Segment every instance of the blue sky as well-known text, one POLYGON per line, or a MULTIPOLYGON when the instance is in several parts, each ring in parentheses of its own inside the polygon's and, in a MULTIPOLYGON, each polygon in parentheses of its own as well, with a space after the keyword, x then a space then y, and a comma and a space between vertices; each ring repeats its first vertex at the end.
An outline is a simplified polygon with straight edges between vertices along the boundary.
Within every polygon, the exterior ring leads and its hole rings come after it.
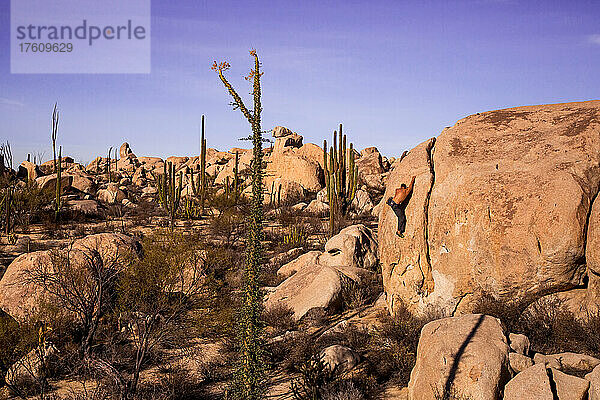
POLYGON ((247 144, 236 139, 249 134, 249 126, 240 113, 229 108, 230 99, 210 66, 213 60, 228 60, 233 68, 228 72, 231 82, 244 94, 250 92, 244 77, 250 68, 249 48, 256 48, 263 62, 263 129, 284 125, 305 136, 305 142, 321 143, 341 121, 355 147, 377 146, 385 155, 396 156, 469 114, 503 107, 596 99, 600 97, 600 1, 512 1, 508 0, 404 1, 191 1, 152 1, 152 73, 147 75, 57 74, 31 75, 10 74, 9 43, 10 23, 9 0, 0 1, 0 140, 10 140, 17 164, 29 153, 45 151, 47 160, 51 152, 49 127, 52 105, 58 100, 61 113, 59 140, 67 154, 86 162, 106 153, 108 148, 128 141, 137 155, 196 155, 199 147, 198 130, 201 113, 206 115, 208 146, 224 149, 247 144))

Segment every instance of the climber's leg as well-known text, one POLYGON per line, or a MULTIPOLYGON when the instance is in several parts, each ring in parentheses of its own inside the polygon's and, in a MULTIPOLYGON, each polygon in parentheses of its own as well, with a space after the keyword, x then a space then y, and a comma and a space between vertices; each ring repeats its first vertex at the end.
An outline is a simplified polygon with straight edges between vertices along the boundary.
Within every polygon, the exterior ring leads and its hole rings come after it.
POLYGON ((403 234, 405 230, 406 224, 406 218, 403 206, 395 203, 392 198, 387 199, 387 203, 391 208, 398 219, 398 228, 396 234, 400 237, 404 237, 403 234))

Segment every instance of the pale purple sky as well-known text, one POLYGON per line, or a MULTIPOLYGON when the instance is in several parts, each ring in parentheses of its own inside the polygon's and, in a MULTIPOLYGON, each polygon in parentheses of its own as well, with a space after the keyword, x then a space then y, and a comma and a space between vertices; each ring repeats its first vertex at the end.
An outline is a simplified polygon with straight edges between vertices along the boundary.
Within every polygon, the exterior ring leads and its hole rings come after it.
POLYGON ((377 146, 385 155, 396 156, 429 137, 438 135, 443 128, 472 113, 512 106, 598 99, 600 87, 600 1, 463 0, 451 1, 238 1, 152 1, 152 73, 147 75, 28 75, 10 74, 9 43, 10 25, 9 0, 0 0, 0 141, 10 140, 17 164, 29 153, 45 151, 47 160, 51 152, 49 127, 52 105, 58 100, 62 118, 59 139, 65 153, 86 162, 127 140, 137 155, 197 155, 200 114, 206 114, 208 146, 224 149, 248 144, 237 139, 248 135, 250 128, 239 112, 231 110, 227 93, 210 66, 213 60, 227 60, 233 65, 228 75, 241 94, 250 91, 244 79, 252 62, 247 49, 256 48, 263 62, 263 129, 284 125, 305 136, 307 142, 321 143, 341 121, 355 147, 377 146))

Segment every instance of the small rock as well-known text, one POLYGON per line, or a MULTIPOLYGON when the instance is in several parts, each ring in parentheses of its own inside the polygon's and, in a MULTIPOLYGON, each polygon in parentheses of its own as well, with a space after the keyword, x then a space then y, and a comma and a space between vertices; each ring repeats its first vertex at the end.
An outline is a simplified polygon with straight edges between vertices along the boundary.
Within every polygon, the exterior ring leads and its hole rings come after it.
POLYGON ((339 372, 344 372, 353 369, 360 361, 360 355, 348 347, 340 345, 333 345, 322 350, 319 356, 324 364, 331 370, 335 369, 339 372))
POLYGON ((525 355, 529 354, 530 346, 530 342, 526 335, 510 333, 509 336, 509 342, 511 350, 517 353, 525 355))
POLYGON ((89 199, 82 200, 70 200, 65 204, 68 208, 74 211, 80 212, 85 215, 94 216, 99 214, 99 210, 97 201, 89 199))
POLYGON ((281 126, 277 126, 273 129, 272 133, 273 137, 278 138, 284 137, 290 135, 294 134, 293 133, 291 130, 285 127, 281 126))
POLYGON ((567 352, 549 355, 544 355, 540 353, 536 353, 534 356, 534 364, 543 363, 548 366, 562 371, 567 370, 573 370, 587 373, 593 370, 596 366, 600 365, 600 360, 596 358, 583 354, 567 352))
POLYGON ((536 364, 518 374, 506 384, 504 391, 504 400, 521 400, 525 399, 538 400, 555 400, 551 389, 550 380, 546 368, 543 364, 536 364))
POLYGON ((305 202, 301 202, 296 204, 291 207, 294 211, 301 211, 308 206, 307 205, 305 202))
POLYGON ((556 390, 558 395, 558 399, 563 400, 588 400, 588 392, 590 385, 589 381, 570 375, 564 373, 551 367, 551 376, 556 386, 556 390))
POLYGON ((322 202, 318 200, 314 200, 309 203, 309 205, 303 210, 306 212, 313 214, 318 214, 326 212, 329 210, 329 206, 325 203, 322 202))
POLYGON ((531 358, 519 353, 509 353, 509 361, 511 369, 517 374, 534 365, 533 361, 531 358))

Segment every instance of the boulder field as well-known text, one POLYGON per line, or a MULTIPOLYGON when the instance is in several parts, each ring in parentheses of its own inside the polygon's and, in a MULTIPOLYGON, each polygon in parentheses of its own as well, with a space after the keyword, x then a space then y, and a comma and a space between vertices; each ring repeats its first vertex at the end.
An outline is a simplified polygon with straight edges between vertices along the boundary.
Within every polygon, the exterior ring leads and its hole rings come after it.
POLYGON ((397 220, 390 207, 383 205, 379 214, 379 252, 388 307, 392 313, 402 302, 414 313, 421 313, 432 307, 451 315, 468 313, 484 293, 501 300, 514 300, 527 303, 545 295, 562 292, 562 296, 577 298, 576 304, 582 312, 595 307, 600 290, 600 205, 597 199, 600 185, 600 101, 583 102, 511 108, 472 115, 443 130, 441 134, 420 144, 394 163, 386 185, 383 201, 392 196, 395 189, 416 175, 414 190, 406 205, 407 225, 404 239, 396 236, 397 220))

